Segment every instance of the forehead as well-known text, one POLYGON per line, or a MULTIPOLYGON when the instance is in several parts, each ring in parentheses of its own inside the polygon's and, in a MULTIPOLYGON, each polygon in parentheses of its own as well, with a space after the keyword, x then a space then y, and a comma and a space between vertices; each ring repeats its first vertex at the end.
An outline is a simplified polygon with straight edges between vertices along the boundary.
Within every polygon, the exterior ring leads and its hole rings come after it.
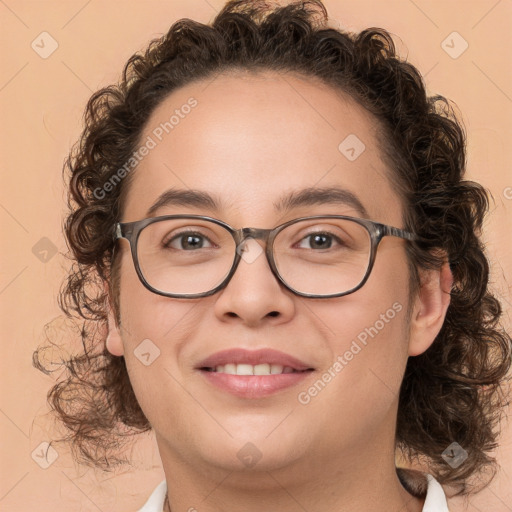
MULTIPOLYGON (((222 209, 223 220, 245 217, 271 224, 283 194, 302 189, 339 187, 357 197, 374 220, 397 224, 401 218, 400 202, 388 178, 390 171, 383 161, 379 144, 380 136, 376 119, 347 95, 311 79, 290 74, 233 72, 184 86, 167 96, 152 113, 141 135, 139 147, 146 146, 147 150, 134 171, 124 207, 123 221, 137 220, 146 216, 161 194, 170 189, 201 190, 216 198, 222 209)), ((352 213, 346 209, 341 214, 352 213)))

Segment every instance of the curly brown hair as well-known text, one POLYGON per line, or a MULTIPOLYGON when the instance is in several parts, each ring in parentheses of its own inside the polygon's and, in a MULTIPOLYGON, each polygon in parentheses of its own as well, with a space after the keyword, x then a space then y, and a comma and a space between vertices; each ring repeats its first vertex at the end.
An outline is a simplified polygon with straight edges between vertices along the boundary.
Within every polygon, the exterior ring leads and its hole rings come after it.
MULTIPOLYGON (((190 83, 232 70, 292 72, 316 80, 349 94, 381 123, 381 154, 394 173, 391 178, 404 199, 404 228, 420 235, 422 242, 408 244, 408 259, 411 270, 411 291, 418 291, 420 269, 438 269, 448 257, 454 280, 450 303, 442 330, 426 353, 409 358, 400 392, 396 436, 396 449, 407 461, 428 461, 429 471, 439 482, 458 486, 460 495, 473 492, 468 477, 496 471, 496 460, 488 453, 496 447, 500 420, 505 403, 504 384, 511 363, 512 339, 500 326, 501 305, 489 289, 489 265, 479 238, 490 195, 481 185, 465 179, 465 133, 452 107, 443 96, 428 96, 418 69, 398 57, 390 34, 381 28, 370 28, 354 34, 327 27, 327 11, 320 0, 312 0, 281 6, 259 1, 229 1, 208 26, 186 18, 175 22, 164 36, 151 42, 145 52, 133 55, 126 64, 119 84, 103 88, 92 95, 86 107, 84 132, 67 159, 63 170, 69 179, 68 214, 64 227, 73 263, 59 296, 59 304, 66 315, 80 320, 83 352, 63 360, 68 375, 48 392, 48 401, 69 432, 61 441, 70 442, 76 460, 106 471, 127 460, 118 457, 123 439, 152 429, 137 401, 127 373, 124 357, 114 357, 105 348, 108 304, 118 311, 117 260, 114 256, 113 225, 119 221, 133 172, 107 193, 99 193, 130 158, 140 142, 141 133, 151 113, 173 91, 190 83), (468 451, 468 459, 456 469, 448 466, 441 454, 455 440, 468 451)), ((34 366, 49 373, 42 361, 42 348, 34 352, 34 366)))

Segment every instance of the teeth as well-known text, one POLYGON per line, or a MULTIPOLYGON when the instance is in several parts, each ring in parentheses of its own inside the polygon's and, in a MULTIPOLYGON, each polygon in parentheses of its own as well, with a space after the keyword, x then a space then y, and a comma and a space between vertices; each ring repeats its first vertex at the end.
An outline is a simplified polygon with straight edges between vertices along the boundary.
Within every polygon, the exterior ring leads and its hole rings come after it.
POLYGON ((252 365, 246 364, 238 364, 236 367, 236 374, 241 375, 253 375, 254 373, 254 368, 252 365))
POLYGON ((267 364, 260 364, 258 365, 254 365, 253 370, 253 374, 256 375, 267 375, 271 374, 271 365, 267 364))
POLYGON ((264 364, 253 365, 247 364, 232 364, 220 365, 214 368, 214 372, 236 375, 266 375, 288 373, 293 373, 297 371, 290 367, 283 367, 283 365, 262 363, 264 364))

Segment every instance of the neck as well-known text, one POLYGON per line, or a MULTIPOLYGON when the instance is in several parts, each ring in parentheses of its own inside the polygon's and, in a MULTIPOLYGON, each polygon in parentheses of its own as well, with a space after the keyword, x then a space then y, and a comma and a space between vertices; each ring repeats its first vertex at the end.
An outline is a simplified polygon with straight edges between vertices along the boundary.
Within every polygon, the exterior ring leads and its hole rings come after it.
POLYGON ((424 476, 420 473, 395 468, 393 456, 391 465, 384 465, 381 457, 361 456, 349 465, 341 463, 348 459, 326 461, 325 457, 318 461, 297 462, 293 467, 263 470, 225 470, 210 467, 203 463, 166 458, 164 448, 159 446, 168 484, 169 502, 164 507, 164 511, 173 512, 180 510, 210 512, 240 508, 247 512, 259 512, 263 510, 278 510, 282 512, 295 512, 299 510, 314 510, 321 509, 345 512, 356 510, 371 510, 375 512, 387 512, 391 510, 400 510, 404 512, 422 512, 427 485, 424 476))
MULTIPOLYGON (((410 510, 417 510, 423 509, 423 507, 427 490, 427 483, 424 476, 421 472, 401 468, 397 468, 397 475, 402 485, 412 497, 417 498, 416 500, 412 499, 405 500, 411 504, 410 510)), ((169 501, 168 491, 165 497, 163 508, 163 512, 172 512, 169 501)), ((195 512, 195 509, 189 509, 189 512, 195 512)))

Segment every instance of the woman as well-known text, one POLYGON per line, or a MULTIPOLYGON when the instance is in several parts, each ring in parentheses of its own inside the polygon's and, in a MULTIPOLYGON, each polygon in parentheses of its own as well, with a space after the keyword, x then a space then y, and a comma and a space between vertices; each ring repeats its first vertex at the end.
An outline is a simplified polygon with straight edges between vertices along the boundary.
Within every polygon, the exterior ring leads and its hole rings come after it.
POLYGON ((464 132, 443 97, 428 97, 417 69, 397 57, 389 33, 378 28, 351 35, 328 27, 325 7, 317 0, 278 7, 245 0, 227 3, 210 26, 183 19, 127 64, 120 85, 99 90, 89 101, 84 134, 68 160, 70 197, 66 232, 76 264, 61 295, 63 310, 80 313, 87 321, 83 333, 85 353, 69 361, 70 377, 51 391, 49 399, 67 427, 78 458, 105 469, 119 462, 111 441, 153 428, 166 477, 140 511, 299 510, 448 511, 443 483, 460 494, 469 493, 469 479, 495 467, 489 452, 496 444, 500 386, 510 366, 511 338, 499 328, 500 304, 488 289, 488 263, 478 236, 487 206, 487 192, 478 184, 465 180, 464 132), (397 467, 395 454, 404 466, 421 460, 422 472, 397 467), (68 404, 70 393, 80 399, 80 411, 68 404))

